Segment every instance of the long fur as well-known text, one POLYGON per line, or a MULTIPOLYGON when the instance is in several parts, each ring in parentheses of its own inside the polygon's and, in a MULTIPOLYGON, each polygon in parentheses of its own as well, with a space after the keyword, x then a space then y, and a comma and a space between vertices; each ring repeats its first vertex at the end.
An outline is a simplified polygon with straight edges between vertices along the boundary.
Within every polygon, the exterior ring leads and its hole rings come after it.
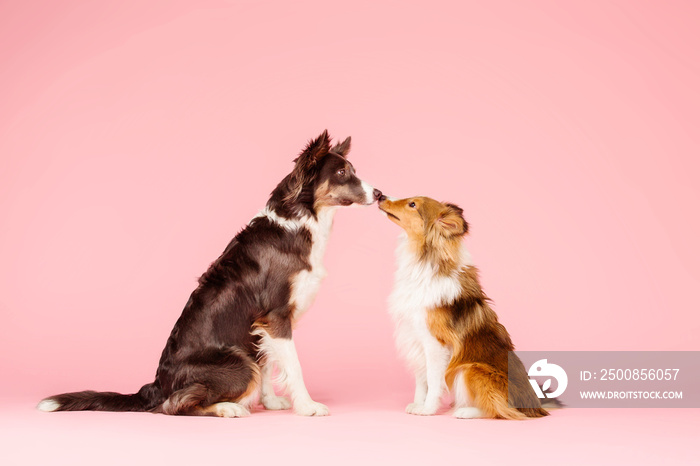
POLYGON ((325 272, 322 260, 336 207, 354 204, 369 205, 382 194, 356 177, 352 165, 346 158, 350 148, 350 138, 333 147, 328 132, 324 131, 320 136, 310 142, 296 159, 294 168, 272 192, 265 209, 237 234, 218 258, 201 277, 173 329, 162 353, 154 382, 144 385, 136 394, 86 391, 56 395, 43 400, 37 407, 45 411, 142 411, 178 415, 206 415, 237 417, 249 414, 248 409, 259 393, 262 403, 270 409, 289 408, 290 402, 275 395, 269 376, 273 360, 287 377, 287 387, 297 414, 322 415, 329 413, 326 407, 312 400, 305 388, 292 337, 293 324, 312 303, 325 272))
POLYGON ((394 289, 390 298, 391 311, 396 323, 397 346, 416 374, 416 396, 407 409, 409 413, 427 415, 436 413, 444 387, 455 390, 455 416, 518 419, 547 416, 528 381, 526 370, 516 355, 508 378, 508 352, 514 349, 510 336, 498 318, 481 286, 477 270, 461 240, 468 230, 462 209, 453 204, 441 203, 429 198, 417 197, 399 200, 380 199, 379 207, 393 221, 404 229, 397 252, 398 265, 394 289), (516 406, 537 406, 533 408, 517 408, 509 404, 509 396, 516 406))

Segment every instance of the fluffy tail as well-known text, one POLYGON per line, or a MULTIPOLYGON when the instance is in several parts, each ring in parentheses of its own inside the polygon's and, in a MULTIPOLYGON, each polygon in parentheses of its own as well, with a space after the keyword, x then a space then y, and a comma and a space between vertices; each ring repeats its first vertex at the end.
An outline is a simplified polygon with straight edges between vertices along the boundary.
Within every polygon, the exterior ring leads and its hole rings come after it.
MULTIPOLYGON (((541 400, 541 407, 547 410, 558 409, 560 409, 566 407, 566 406, 567 405, 557 398, 546 398, 548 399, 541 400)), ((545 394, 548 391, 544 391, 545 394)))
POLYGON ((58 411, 115 411, 119 412, 128 411, 149 411, 161 404, 164 400, 160 387, 153 383, 145 385, 135 394, 121 394, 113 392, 105 392, 85 391, 56 395, 44 399, 37 405, 37 409, 47 412, 58 411))

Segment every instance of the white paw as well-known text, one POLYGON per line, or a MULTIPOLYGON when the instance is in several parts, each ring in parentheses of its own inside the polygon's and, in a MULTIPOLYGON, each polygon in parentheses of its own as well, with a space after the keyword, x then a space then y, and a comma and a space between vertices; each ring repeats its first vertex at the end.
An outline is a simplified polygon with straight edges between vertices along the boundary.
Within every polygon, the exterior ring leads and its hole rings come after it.
POLYGON ((454 418, 465 419, 470 419, 479 418, 483 417, 483 413, 479 408, 473 407, 463 407, 455 410, 453 414, 454 418))
POLYGON ((415 410, 422 408, 423 404, 421 403, 417 403, 413 402, 415 403, 410 403, 406 406, 405 411, 406 413, 413 414, 415 410))
POLYGON ((250 415, 249 410, 241 404, 230 402, 219 402, 212 406, 214 414, 217 416, 226 418, 245 417, 250 415))
POLYGON ((406 408, 406 413, 416 415, 422 415, 426 416, 429 415, 433 415, 437 412, 437 408, 429 405, 418 403, 410 403, 406 408))
POLYGON ((264 407, 268 410, 286 410, 292 407, 290 400, 285 397, 281 396, 267 396, 262 398, 262 403, 264 407))
POLYGON ((304 416, 325 416, 329 414, 328 408, 324 405, 320 403, 312 401, 306 402, 299 402, 294 405, 294 410, 296 414, 304 416))

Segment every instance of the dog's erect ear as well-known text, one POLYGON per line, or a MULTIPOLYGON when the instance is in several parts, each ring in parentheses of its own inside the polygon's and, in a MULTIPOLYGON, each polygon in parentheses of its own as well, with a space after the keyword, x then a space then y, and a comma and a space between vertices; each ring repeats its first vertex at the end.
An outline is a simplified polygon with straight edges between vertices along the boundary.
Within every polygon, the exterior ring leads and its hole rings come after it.
POLYGON ((463 217, 463 209, 451 203, 445 203, 445 209, 441 212, 436 220, 436 224, 443 232, 447 236, 464 236, 468 231, 468 224, 463 217))
POLYGON ((326 129, 315 140, 311 140, 299 156, 294 160, 295 166, 291 174, 288 191, 284 198, 285 202, 293 201, 297 199, 306 183, 309 182, 314 173, 314 169, 319 161, 329 153, 331 139, 326 129))
POLYGON ((327 130, 324 130, 316 139, 310 141, 302 152, 294 161, 296 165, 293 171, 293 174, 302 176, 312 170, 319 160, 329 153, 330 147, 330 137, 327 130))
POLYGON ((330 151, 330 137, 327 130, 324 130, 315 140, 311 140, 299 156, 294 160, 296 163, 295 171, 297 168, 306 170, 312 167, 330 151))
POLYGON ((331 152, 340 155, 345 158, 347 158, 347 154, 350 152, 351 146, 351 137, 347 137, 343 142, 335 145, 330 151, 331 152))

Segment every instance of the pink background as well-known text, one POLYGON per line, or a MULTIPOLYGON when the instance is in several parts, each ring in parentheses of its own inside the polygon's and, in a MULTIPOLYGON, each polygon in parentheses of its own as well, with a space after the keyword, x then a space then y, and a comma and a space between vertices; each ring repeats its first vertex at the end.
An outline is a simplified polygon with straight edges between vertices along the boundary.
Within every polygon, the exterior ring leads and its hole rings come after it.
POLYGON ((248 420, 177 419, 140 414, 38 413, 31 408, 43 395, 90 388, 132 392, 153 379, 160 351, 197 278, 239 229, 260 209, 305 142, 327 128, 337 138, 353 135, 351 158, 360 176, 392 196, 426 195, 462 205, 473 232, 467 242, 501 320, 522 350, 699 350, 700 219, 698 212, 700 161, 700 42, 696 24, 700 10, 695 2, 387 2, 67 1, 1 2, 0 7, 0 371, 0 398, 7 414, 0 429, 10 448, 0 452, 12 461, 74 462, 112 450, 115 463, 135 458, 228 458, 233 448, 265 442, 271 428, 281 449, 314 460, 307 450, 328 454, 344 447, 347 459, 469 457, 497 462, 517 457, 544 438, 553 439, 548 451, 582 454, 581 461, 649 461, 690 459, 689 433, 698 428, 697 410, 564 410, 545 420, 522 423, 415 418, 400 413, 411 397, 412 379, 396 356, 385 302, 392 285, 393 255, 398 229, 373 208, 339 211, 325 261, 329 274, 311 311, 304 317, 295 336, 310 393, 332 409, 329 419, 301 419, 288 413, 256 413, 248 420), (70 449, 74 432, 94 447, 70 449), (663 424, 667 437, 639 438, 663 424), (499 442, 521 446, 503 452, 499 442), (45 445, 44 453, 30 447, 35 441, 45 445), (124 441, 134 449, 115 450, 124 441))

